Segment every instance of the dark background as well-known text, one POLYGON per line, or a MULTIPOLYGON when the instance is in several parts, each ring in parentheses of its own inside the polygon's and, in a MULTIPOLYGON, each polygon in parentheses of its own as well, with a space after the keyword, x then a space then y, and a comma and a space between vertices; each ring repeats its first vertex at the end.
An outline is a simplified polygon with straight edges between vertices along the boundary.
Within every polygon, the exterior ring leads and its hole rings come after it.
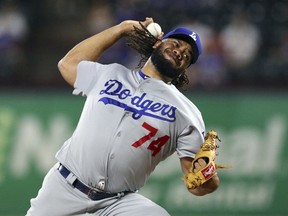
MULTIPOLYGON (((1 89, 56 89, 68 87, 58 72, 57 63, 72 47, 82 40, 125 19, 144 20, 147 15, 162 26, 162 31, 167 32, 176 26, 184 25, 189 27, 200 34, 204 48, 203 53, 199 61, 189 69, 190 83, 187 90, 204 90, 211 91, 234 89, 287 90, 288 78, 288 1, 258 0, 253 1, 245 0, 156 0, 108 0, 104 1, 80 0, 17 0, 0 0, 0 83, 1 89), (230 33, 225 36, 224 35, 228 28, 230 33), (231 44, 227 49, 227 42, 231 44)), ((125 40, 123 40, 106 53, 100 61, 104 63, 118 62, 132 68, 137 65, 138 56, 125 45, 125 40)))

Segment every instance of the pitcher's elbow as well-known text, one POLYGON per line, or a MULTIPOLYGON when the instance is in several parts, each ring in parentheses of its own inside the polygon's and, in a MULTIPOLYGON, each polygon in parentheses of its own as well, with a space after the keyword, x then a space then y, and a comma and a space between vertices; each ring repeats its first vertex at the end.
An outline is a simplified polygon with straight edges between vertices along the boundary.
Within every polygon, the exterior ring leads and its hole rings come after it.
POLYGON ((63 58, 58 62, 57 66, 60 73, 66 82, 72 86, 73 86, 76 80, 76 73, 77 69, 70 64, 63 58))

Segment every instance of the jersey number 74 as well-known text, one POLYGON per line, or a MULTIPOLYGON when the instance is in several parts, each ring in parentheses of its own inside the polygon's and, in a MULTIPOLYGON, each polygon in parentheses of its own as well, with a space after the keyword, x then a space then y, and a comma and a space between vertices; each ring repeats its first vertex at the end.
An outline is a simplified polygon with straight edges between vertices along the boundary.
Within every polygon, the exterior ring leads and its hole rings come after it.
MULTIPOLYGON (((159 129, 157 129, 145 122, 142 125, 142 127, 149 131, 149 133, 138 140, 131 145, 136 148, 137 148, 143 144, 147 141, 152 139, 156 134, 158 130, 159 129)), ((152 141, 147 148, 148 150, 152 151, 152 155, 153 157, 157 155, 160 151, 163 145, 164 146, 166 144, 170 137, 167 135, 160 137, 157 139, 152 141)))

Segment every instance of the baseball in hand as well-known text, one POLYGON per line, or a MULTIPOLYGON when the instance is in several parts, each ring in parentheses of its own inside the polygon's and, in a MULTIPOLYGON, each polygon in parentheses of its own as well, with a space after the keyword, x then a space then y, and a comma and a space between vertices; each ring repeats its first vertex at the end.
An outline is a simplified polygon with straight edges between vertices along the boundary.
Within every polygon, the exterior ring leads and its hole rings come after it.
POLYGON ((155 37, 157 37, 161 34, 162 30, 160 25, 156 23, 152 22, 154 23, 150 23, 147 27, 147 30, 155 37))

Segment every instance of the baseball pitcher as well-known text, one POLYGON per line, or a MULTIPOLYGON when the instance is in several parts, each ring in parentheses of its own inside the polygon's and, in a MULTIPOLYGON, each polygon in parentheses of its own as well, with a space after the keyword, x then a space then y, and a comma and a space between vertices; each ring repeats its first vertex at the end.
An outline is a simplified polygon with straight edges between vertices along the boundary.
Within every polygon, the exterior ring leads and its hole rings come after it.
POLYGON ((54 165, 46 175, 41 188, 35 198, 31 199, 31 206, 27 213, 28 216, 108 215, 130 216, 134 215, 153 216, 165 216, 169 214, 166 210, 137 192, 145 183, 157 165, 171 155, 176 152, 180 160, 181 168, 183 172, 184 186, 193 194, 199 196, 205 195, 216 190, 219 184, 219 179, 216 172, 217 167, 214 163, 218 137, 216 132, 210 132, 206 135, 204 123, 200 112, 194 104, 177 89, 187 82, 186 69, 196 62, 202 51, 199 35, 191 30, 182 27, 177 28, 166 34, 162 33, 157 37, 150 34, 146 28, 149 24, 153 22, 152 18, 146 18, 143 22, 128 20, 105 30, 81 42, 71 49, 58 63, 59 70, 65 81, 74 88, 73 94, 86 97, 82 113, 74 133, 63 145, 56 155, 58 163, 54 165), (97 62, 103 53, 123 37, 128 38, 128 44, 142 55, 145 62, 134 70, 129 69, 122 65, 114 63, 104 65, 97 62), (203 143, 204 150, 196 157, 203 143))

